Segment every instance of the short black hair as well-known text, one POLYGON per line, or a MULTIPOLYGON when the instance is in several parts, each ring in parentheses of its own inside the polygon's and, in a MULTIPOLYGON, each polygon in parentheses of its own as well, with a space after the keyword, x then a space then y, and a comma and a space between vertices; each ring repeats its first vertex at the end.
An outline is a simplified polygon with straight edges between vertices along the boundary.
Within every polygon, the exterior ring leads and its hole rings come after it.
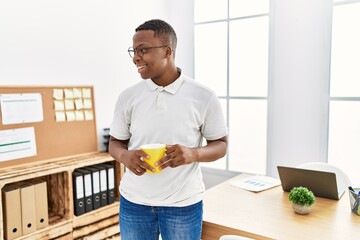
POLYGON ((143 30, 153 30, 154 32, 154 36, 162 39, 163 43, 170 46, 174 52, 175 52, 177 44, 177 37, 175 32, 171 25, 164 21, 159 19, 153 19, 148 21, 147 21, 142 24, 135 29, 135 33, 136 32, 143 30))

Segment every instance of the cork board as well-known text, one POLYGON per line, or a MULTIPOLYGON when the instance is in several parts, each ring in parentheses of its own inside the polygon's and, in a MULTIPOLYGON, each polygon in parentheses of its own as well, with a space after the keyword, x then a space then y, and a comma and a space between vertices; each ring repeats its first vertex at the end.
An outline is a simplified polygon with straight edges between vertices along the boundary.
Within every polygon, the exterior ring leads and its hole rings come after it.
POLYGON ((0 86, 0 95, 9 94, 25 94, 34 93, 41 96, 43 115, 43 121, 34 122, 9 124, 3 124, 3 115, 0 107, 0 131, 4 130, 19 129, 33 126, 35 134, 36 149, 37 155, 33 156, 3 161, 0 161, 0 168, 60 157, 98 151, 97 136, 96 130, 94 98, 94 90, 92 86, 4 86, 0 86), (59 108, 54 106, 63 101, 63 112, 59 108), (62 90, 63 99, 57 99, 58 95, 62 90), (72 98, 73 104, 73 111, 69 106, 71 105, 64 103, 70 103, 72 98), (73 98, 69 97, 68 92, 73 92, 73 98), (74 93, 80 91, 80 96, 74 93), (86 100, 86 109, 83 105, 86 100), (83 117, 78 117, 81 116, 80 112, 83 112, 83 117), (69 112, 74 112, 73 114, 66 114, 69 112), (84 95, 81 94, 84 89, 84 95))

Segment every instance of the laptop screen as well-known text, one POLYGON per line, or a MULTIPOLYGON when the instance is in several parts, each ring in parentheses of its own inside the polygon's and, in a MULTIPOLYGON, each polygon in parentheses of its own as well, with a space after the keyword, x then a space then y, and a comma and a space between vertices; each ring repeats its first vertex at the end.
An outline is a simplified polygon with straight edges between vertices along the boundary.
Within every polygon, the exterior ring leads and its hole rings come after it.
POLYGON ((283 166, 278 166, 278 171, 282 187, 284 191, 289 192, 294 187, 302 186, 307 188, 313 192, 315 196, 320 197, 338 200, 342 195, 345 191, 338 191, 338 188, 336 178, 336 174, 332 172, 328 172, 298 168, 287 167, 283 166))

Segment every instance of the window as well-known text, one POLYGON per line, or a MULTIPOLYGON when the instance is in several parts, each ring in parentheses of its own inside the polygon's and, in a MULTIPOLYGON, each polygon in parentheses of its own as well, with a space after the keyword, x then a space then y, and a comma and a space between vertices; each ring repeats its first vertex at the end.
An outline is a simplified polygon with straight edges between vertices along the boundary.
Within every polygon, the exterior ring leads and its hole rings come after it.
POLYGON ((266 174, 267 104, 268 60, 269 0, 195 0, 195 79, 214 90, 220 99, 230 132, 228 153, 226 157, 218 161, 206 164, 205 166, 224 170, 262 174, 266 174))
POLYGON ((332 37, 331 62, 330 97, 329 120, 328 162, 338 166, 347 173, 352 182, 360 182, 360 176, 358 172, 360 159, 360 69, 360 30, 359 26, 360 18, 360 1, 334 1, 333 14, 332 37))

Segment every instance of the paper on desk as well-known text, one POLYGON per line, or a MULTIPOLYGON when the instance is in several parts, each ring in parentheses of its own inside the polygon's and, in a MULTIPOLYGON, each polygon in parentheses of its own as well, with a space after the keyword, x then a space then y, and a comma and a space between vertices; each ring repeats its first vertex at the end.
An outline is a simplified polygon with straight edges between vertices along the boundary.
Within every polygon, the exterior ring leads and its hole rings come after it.
POLYGON ((258 192, 277 186, 279 186, 281 183, 279 179, 274 178, 266 176, 254 175, 255 176, 251 176, 234 180, 235 181, 230 182, 230 185, 244 189, 249 191, 258 192))

